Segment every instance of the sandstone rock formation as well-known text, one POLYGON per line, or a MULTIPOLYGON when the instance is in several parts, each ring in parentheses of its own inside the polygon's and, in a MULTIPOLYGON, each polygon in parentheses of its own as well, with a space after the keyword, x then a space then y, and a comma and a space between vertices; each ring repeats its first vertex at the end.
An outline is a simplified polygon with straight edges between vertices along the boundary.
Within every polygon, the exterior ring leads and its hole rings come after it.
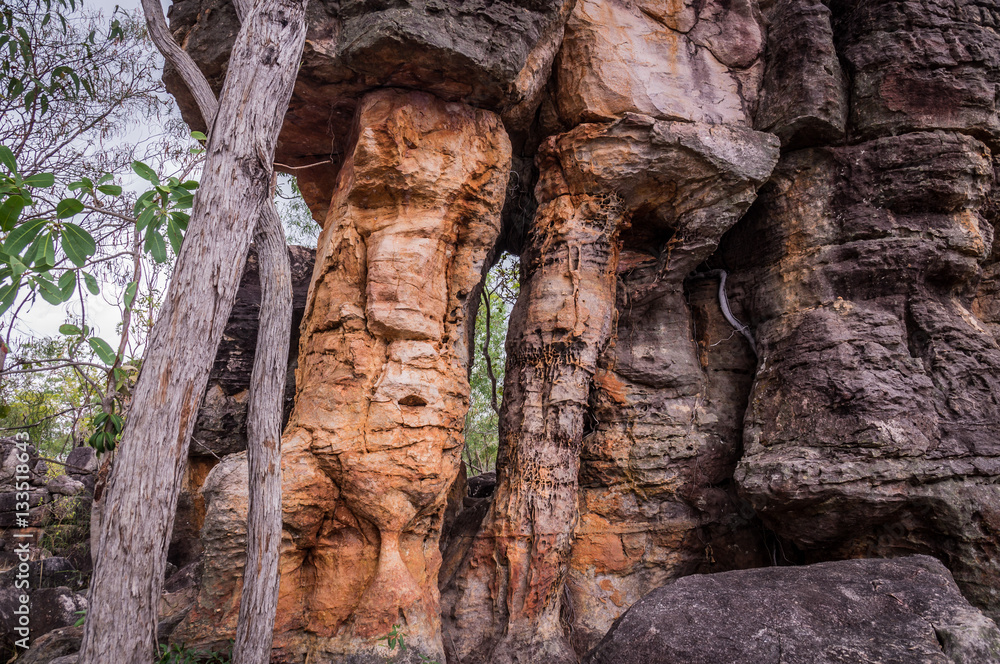
MULTIPOLYGON (((275 662, 382 661, 391 654, 376 642, 397 625, 418 653, 444 663, 578 662, 633 603, 656 588, 693 574, 850 558, 929 554, 945 563, 968 600, 994 617, 1000 612, 1000 439, 1000 259, 997 254, 1000 45, 997 8, 971 0, 780 0, 392 2, 312 2, 306 53, 279 147, 279 167, 294 173, 323 230, 302 325, 294 411, 284 438, 285 520, 275 662), (521 293, 510 322, 496 485, 492 495, 465 498, 460 463, 473 311, 486 272, 503 249, 521 255, 521 293)), ((237 456, 192 465, 192 503, 205 498, 203 577, 198 601, 173 638, 202 644, 224 641, 236 627, 245 472, 237 456)), ((171 13, 175 35, 220 86, 236 15, 223 0, 180 0, 171 13)), ((187 93, 167 74, 183 108, 187 93)))
POLYGON ((861 560, 825 563, 795 568, 775 568, 691 576, 653 592, 632 607, 585 660, 587 664, 665 664, 675 662, 745 664, 780 662, 914 662, 995 664, 1000 662, 1000 629, 963 598, 947 569, 937 560, 923 555, 891 560, 861 560))

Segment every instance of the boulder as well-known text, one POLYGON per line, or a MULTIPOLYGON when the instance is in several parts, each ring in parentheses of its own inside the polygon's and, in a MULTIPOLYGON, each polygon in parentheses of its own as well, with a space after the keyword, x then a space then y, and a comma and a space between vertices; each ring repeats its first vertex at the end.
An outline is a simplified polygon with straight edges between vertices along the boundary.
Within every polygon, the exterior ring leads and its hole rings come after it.
POLYGON ((84 483, 68 475, 58 475, 49 481, 46 486, 49 492, 65 496, 75 496, 83 492, 86 488, 84 483))
MULTIPOLYGON (((63 557, 53 556, 44 559, 28 561, 27 580, 31 588, 47 588, 68 587, 78 591, 82 589, 81 583, 85 578, 70 559, 63 557)), ((0 574, 0 587, 12 588, 21 572, 16 566, 0 574)))
POLYGON ((996 664, 1000 661, 1000 632, 995 623, 970 605, 961 594, 947 569, 938 560, 923 555, 890 560, 851 560, 800 567, 780 567, 690 576, 647 594, 627 611, 583 662, 591 664, 793 664, 877 663, 996 664))
POLYGON ((25 593, 29 598, 29 638, 31 643, 43 635, 56 629, 74 625, 82 616, 76 612, 87 610, 87 600, 84 595, 75 593, 66 587, 47 588, 31 586, 27 589, 20 589, 8 586, 0 589, 0 643, 10 644, 20 638, 14 630, 19 624, 19 615, 15 613, 21 605, 20 597, 25 593))
POLYGON ((30 649, 22 654, 17 660, 17 664, 55 664, 61 660, 63 664, 74 664, 81 645, 83 634, 83 626, 60 628, 45 634, 36 639, 32 639, 30 649))

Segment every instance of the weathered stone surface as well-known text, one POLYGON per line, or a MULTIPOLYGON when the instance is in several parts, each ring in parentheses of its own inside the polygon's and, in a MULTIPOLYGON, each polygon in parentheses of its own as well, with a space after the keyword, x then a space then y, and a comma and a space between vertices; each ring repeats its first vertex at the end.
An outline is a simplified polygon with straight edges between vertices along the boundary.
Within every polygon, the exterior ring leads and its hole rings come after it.
MULTIPOLYGON (((276 152, 276 161, 293 167, 323 162, 319 167, 293 171, 311 181, 330 181, 350 148, 348 132, 358 101, 373 89, 392 87, 426 91, 448 101, 457 101, 497 112, 514 131, 524 132, 533 118, 563 35, 563 29, 573 1, 493 0, 454 3, 435 0, 406 0, 388 3, 375 0, 325 1, 310 2, 307 14, 308 30, 302 65, 276 152)), ((171 5, 171 28, 216 88, 221 88, 229 52, 239 26, 233 8, 228 0, 181 0, 171 5)), ((197 119, 197 112, 182 83, 168 70, 164 78, 187 119, 197 119)), ((314 215, 322 212, 322 204, 315 202, 314 215)), ((315 197, 331 193, 321 187, 315 197)))
MULTIPOLYGON (((197 595, 193 605, 170 635, 171 641, 182 644, 193 644, 210 649, 221 649, 235 636, 246 548, 246 524, 249 495, 246 451, 228 456, 212 469, 200 490, 205 507, 204 521, 199 539, 204 550, 198 563, 202 570, 197 595)), ((167 609, 176 608, 176 602, 168 600, 166 607, 161 600, 161 614, 167 609)), ((183 589, 173 591, 183 593, 183 589)))
POLYGON ((82 482, 67 475, 58 475, 47 483, 46 487, 50 493, 66 496, 74 496, 80 494, 85 490, 85 486, 82 482))
MULTIPOLYGON (((360 105, 353 132, 356 142, 342 172, 319 247, 316 273, 306 312, 298 370, 296 407, 283 441, 285 531, 281 564, 282 584, 275 639, 276 657, 299 662, 309 651, 320 657, 382 662, 387 651, 375 642, 400 623, 411 649, 443 661, 437 591, 438 541, 448 491, 458 474, 464 417, 468 404, 468 310, 497 237, 510 157, 510 144, 497 115, 419 93, 388 91, 372 94, 360 105)), ((198 604, 173 635, 176 640, 203 643, 235 629, 243 540, 232 537, 208 544, 217 503, 229 513, 245 500, 245 478, 220 479, 245 467, 226 458, 208 477, 220 496, 207 499, 204 570, 198 604)))
POLYGON ((748 125, 759 79, 759 67, 752 67, 762 51, 763 36, 753 7, 747 0, 701 3, 700 16, 695 3, 646 1, 632 3, 621 0, 578 0, 571 16, 556 64, 556 102, 561 120, 569 127, 585 122, 609 122, 631 112, 662 119, 748 125))
MULTIPOLYGON (((278 158, 294 169, 314 215, 325 224, 303 340, 296 412, 285 440, 285 536, 275 662, 382 661, 391 653, 373 643, 399 623, 415 653, 459 663, 576 662, 639 597, 687 575, 771 564, 921 553, 939 556, 972 602, 996 615, 1000 604, 997 427, 1000 416, 1000 259, 993 238, 1000 198, 995 187, 1000 46, 995 8, 974 0, 792 0, 679 2, 614 0, 467 2, 312 2, 309 42, 278 158), (522 297, 511 323, 497 483, 488 491, 459 472, 471 312, 482 273, 499 247, 523 254, 522 297), (757 336, 759 358, 721 312, 724 299, 757 336), (509 147, 498 117, 473 106, 498 112, 515 145, 514 177, 507 181, 509 147), (728 272, 728 298, 719 296, 719 277, 728 272)), ((218 646, 234 632, 242 566, 246 476, 240 458, 218 462, 195 445, 171 555, 179 566, 207 551, 199 599, 174 639, 218 646)), ((210 0, 181 0, 172 17, 180 39, 217 83, 236 25, 231 6, 210 0)), ((240 433, 240 387, 218 383, 207 395, 202 429, 219 440, 240 433)), ((893 612, 884 626, 890 650, 911 642, 893 612)), ((218 360, 247 378, 252 347, 218 360)), ((220 454, 243 448, 240 442, 206 445, 220 454)))
POLYGON ((735 477, 767 525, 804 551, 807 560, 920 552, 934 554, 945 560, 967 598, 993 615, 1000 609, 1000 548, 998 542, 1000 446, 995 427, 1000 418, 1000 352, 996 340, 968 310, 980 268, 993 243, 993 228, 980 214, 994 177, 987 148, 975 138, 935 131, 881 139, 851 147, 808 150, 788 154, 746 219, 726 240, 723 253, 741 285, 761 356, 745 422, 745 453, 735 477))
POLYGON ((32 560, 27 563, 28 568, 26 577, 16 566, 0 574, 0 588, 14 588, 19 574, 26 580, 31 588, 54 588, 62 586, 75 590, 82 590, 81 581, 82 577, 72 561, 64 557, 54 556, 39 560, 32 560))
POLYGON ((20 610, 21 605, 20 597, 25 593, 29 598, 29 643, 33 643, 39 637, 58 628, 74 625, 80 616, 75 612, 87 610, 87 600, 83 595, 75 593, 66 587, 46 588, 32 587, 26 590, 10 586, 0 588, 0 642, 7 648, 21 637, 14 629, 20 625, 20 615, 15 612, 20 610))
POLYGON ((616 338, 603 355, 590 395, 589 431, 584 440, 580 474, 580 517, 567 579, 567 591, 572 608, 572 639, 577 653, 583 655, 597 643, 614 621, 640 597, 676 578, 701 571, 718 571, 759 566, 768 562, 760 525, 747 505, 736 496, 731 477, 741 451, 742 415, 756 360, 743 338, 735 333, 720 311, 717 279, 692 279, 684 292, 660 276, 657 258, 626 249, 619 263, 618 318, 616 338))
POLYGON ((847 84, 834 44, 830 10, 821 0, 774 0, 764 5, 763 14, 767 21, 767 35, 766 66, 754 124, 756 128, 776 134, 786 149, 838 143, 844 141, 848 109, 847 84))
POLYGON ((66 627, 54 630, 32 641, 30 649, 22 654, 16 661, 20 664, 53 664, 61 658, 66 657, 75 657, 75 653, 79 652, 84 627, 66 627))
POLYGON ((1000 108, 996 91, 1000 81, 1000 10, 994 3, 971 0, 879 0, 868 2, 838 0, 831 3, 838 50, 849 70, 851 82, 850 132, 858 138, 865 139, 917 130, 948 129, 971 133, 995 148, 1000 146, 1000 108))
POLYGON ((711 255, 723 233, 736 223, 755 198, 757 188, 767 179, 778 160, 778 141, 771 135, 736 126, 654 120, 647 116, 629 114, 612 124, 583 124, 564 134, 547 139, 537 156, 542 175, 535 192, 541 202, 568 194, 612 196, 619 200, 631 223, 624 240, 627 246, 657 254, 669 248, 669 261, 660 266, 664 277, 678 285, 690 271, 711 255))
POLYGON ((1000 628, 965 601, 947 570, 937 560, 922 555, 893 560, 857 560, 819 564, 806 567, 780 567, 687 577, 649 594, 630 609, 586 659, 586 664, 710 664, 833 663, 920 662, 945 664, 1000 663, 1000 628))
MULTIPOLYGON (((522 258, 524 275, 508 338, 497 490, 477 540, 466 549, 464 563, 445 591, 449 656, 463 662, 573 661, 577 659, 562 623, 564 585, 573 552, 579 505, 580 454, 590 421, 599 416, 590 401, 599 357, 609 340, 623 338, 622 349, 644 355, 631 362, 636 380, 660 369, 648 366, 663 360, 632 344, 651 322, 645 319, 622 338, 622 321, 636 308, 641 314, 672 299, 680 315, 657 342, 664 345, 683 333, 686 342, 675 351, 692 371, 679 381, 703 382, 690 332, 689 310, 683 303, 683 277, 712 253, 720 237, 747 209, 778 159, 777 139, 744 127, 668 121, 631 114, 611 124, 585 124, 542 143, 537 160, 541 176, 535 192, 539 204, 522 258), (633 251, 647 253, 647 268, 634 291, 626 292, 618 283, 618 241, 633 251)), ((603 543, 620 538, 610 521, 604 534, 593 528, 602 518, 595 515, 582 545, 575 598, 584 606, 611 582, 595 576, 603 543)), ((579 647, 585 650, 616 616, 581 612, 579 647)), ((625 395, 613 390, 617 399, 613 412, 632 423, 646 407, 628 413, 625 395)), ((705 397, 696 389, 686 396, 691 402, 674 408, 688 411, 680 430, 689 428, 695 401, 705 397)), ((639 596, 615 595, 622 607, 639 596)), ((635 274, 640 257, 623 270, 635 274)), ((722 465, 735 463, 732 450, 722 465)), ((650 589, 633 579, 637 589, 650 589)))

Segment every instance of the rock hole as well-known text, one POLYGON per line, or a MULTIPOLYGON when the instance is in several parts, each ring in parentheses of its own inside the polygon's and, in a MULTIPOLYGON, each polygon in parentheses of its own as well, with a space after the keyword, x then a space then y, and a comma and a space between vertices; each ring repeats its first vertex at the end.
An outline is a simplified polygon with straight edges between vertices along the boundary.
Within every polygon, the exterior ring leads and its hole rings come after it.
POLYGON ((398 401, 399 405, 411 407, 423 407, 427 405, 427 401, 418 395, 409 395, 404 397, 398 401))

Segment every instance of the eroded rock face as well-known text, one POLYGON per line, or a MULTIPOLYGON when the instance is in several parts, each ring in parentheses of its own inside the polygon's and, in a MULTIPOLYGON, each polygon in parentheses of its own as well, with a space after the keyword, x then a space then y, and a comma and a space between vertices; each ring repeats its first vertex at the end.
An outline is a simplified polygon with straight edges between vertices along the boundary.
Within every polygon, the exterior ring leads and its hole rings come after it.
MULTIPOLYGON (((660 551, 644 551, 648 540, 675 536, 678 524, 621 522, 627 508, 615 508, 614 501, 643 504, 635 512, 660 510, 663 499, 649 500, 647 488, 631 469, 597 470, 580 464, 616 445, 593 431, 595 421, 617 421, 625 427, 662 418, 664 408, 681 438, 687 433, 709 385, 690 334, 691 312, 684 299, 684 277, 714 251, 720 237, 747 209, 778 159, 778 139, 745 127, 747 116, 735 83, 716 97, 735 102, 731 116, 697 109, 685 109, 682 121, 637 114, 635 109, 673 118, 673 113, 649 104, 618 104, 608 93, 620 75, 598 71, 605 57, 626 73, 668 66, 684 74, 672 81, 633 79, 659 95, 680 96, 670 85, 686 85, 691 98, 715 89, 696 86, 695 64, 670 60, 674 47, 663 47, 659 40, 689 40, 638 10, 611 2, 589 6, 603 15, 599 22, 578 5, 571 19, 558 66, 557 102, 567 122, 621 116, 612 122, 589 122, 543 141, 535 161, 540 173, 535 195, 538 204, 522 257, 524 279, 511 322, 496 494, 476 540, 468 548, 462 568, 444 585, 449 657, 462 662, 577 661, 626 606, 664 579, 691 569, 690 563, 650 572, 660 551), (670 380, 649 379, 662 371, 659 362, 687 374, 677 380, 695 387, 686 392, 670 389, 670 380), (629 395, 616 370, 638 383, 651 382, 651 395, 629 395), (634 42, 637 48, 613 50, 604 31, 618 30, 634 42), (595 605, 613 593, 615 609, 601 610, 595 605), (594 393, 610 394, 599 417, 594 393), (566 112, 577 102, 591 110, 566 112), (661 306, 669 322, 656 318, 661 306), (657 338, 647 349, 642 338, 657 338), (629 260, 619 268, 622 250, 629 260)), ((620 441, 614 454, 626 467, 635 462, 666 472, 684 453, 668 454, 654 424, 645 440, 620 441)), ((709 482, 700 477, 689 485, 662 487, 667 503, 686 504, 682 492, 696 493, 709 482)), ((711 518, 689 517, 680 540, 710 521, 724 521, 718 509, 711 518)), ((706 544, 695 545, 691 536, 679 557, 688 562, 705 556, 706 544)), ((707 29, 697 38, 725 53, 726 35, 707 29)), ((712 457, 716 439, 677 445, 712 457)), ((730 427, 723 469, 735 463, 734 427, 730 427)), ((733 61, 746 66, 757 57, 759 48, 733 61)), ((683 42, 696 53, 709 54, 708 46, 683 42)))
MULTIPOLYGON (((995 10, 972 3, 831 3, 833 40, 851 75, 847 136, 856 144, 787 152, 752 210, 723 243, 722 258, 737 274, 735 285, 757 335, 761 358, 745 422, 745 453, 735 477, 763 520, 805 561, 929 552, 946 563, 969 600, 996 617, 1000 603, 997 567, 1000 459, 997 435, 1000 353, 995 332, 996 273, 994 261, 996 105, 1000 50, 995 31, 995 10)), ((811 84, 813 98, 823 97, 824 82, 818 78, 811 84)))
POLYGON ((951 132, 916 132, 846 147, 802 151, 787 155, 753 211, 726 243, 726 258, 746 282, 746 300, 762 355, 745 423, 745 453, 735 478, 767 524, 816 558, 892 555, 908 551, 934 554, 945 559, 963 591, 980 607, 998 610, 998 554, 995 525, 1000 503, 995 481, 1000 474, 1000 442, 995 434, 1000 415, 1000 351, 995 340, 969 310, 974 283, 993 243, 993 228, 979 213, 994 177, 987 147, 975 139, 951 132))
MULTIPOLYGON (((302 65, 276 149, 276 162, 299 177, 299 185, 318 223, 324 223, 337 171, 351 149, 349 132, 358 102, 370 91, 390 87, 424 91, 448 101, 456 101, 497 112, 511 131, 523 136, 530 128, 547 82, 574 0, 481 0, 474 2, 451 2, 436 0, 407 0, 387 3, 376 0, 316 0, 307 6, 307 36, 302 65)), ((180 0, 171 6, 170 25, 177 39, 193 57, 218 92, 221 88, 230 51, 239 26, 231 0, 180 0)), ((169 90, 176 96, 185 118, 195 127, 202 124, 192 98, 170 67, 163 76, 169 90)))
POLYGON ((627 612, 584 662, 588 664, 665 664, 673 662, 751 664, 778 662, 923 662, 945 664, 1000 662, 1000 629, 963 598, 946 568, 937 560, 923 555, 891 560, 856 560, 797 567, 783 567, 687 577, 649 594, 627 612))
POLYGON ((465 412, 468 406, 468 318, 489 252, 496 240, 510 157, 510 144, 497 115, 419 93, 373 92, 362 104, 355 120, 356 144, 341 174, 319 250, 300 348, 296 407, 284 439, 285 549, 281 562, 282 585, 275 646, 289 658, 308 651, 382 661, 373 643, 402 621, 410 647, 442 660, 436 572, 440 564, 438 540, 448 490, 458 474, 465 412))
POLYGON ((748 125, 759 79, 758 60, 763 48, 763 35, 755 6, 747 0, 702 3, 643 0, 634 3, 621 0, 578 0, 568 23, 556 67, 556 104, 561 120, 571 127, 579 123, 614 120, 632 111, 660 119, 748 125))

